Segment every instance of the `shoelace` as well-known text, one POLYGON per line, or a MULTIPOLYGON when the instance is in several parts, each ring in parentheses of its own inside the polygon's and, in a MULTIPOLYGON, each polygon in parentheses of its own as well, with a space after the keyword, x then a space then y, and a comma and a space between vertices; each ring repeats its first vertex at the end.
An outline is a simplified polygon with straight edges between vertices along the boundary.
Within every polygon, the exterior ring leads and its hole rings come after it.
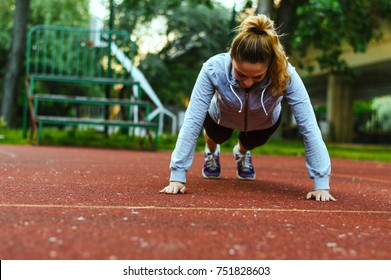
POLYGON ((212 170, 214 170, 218 168, 218 166, 215 155, 213 154, 208 154, 206 158, 205 157, 205 162, 207 167, 212 170))
POLYGON ((251 159, 249 154, 247 153, 244 155, 237 155, 238 159, 237 158, 237 163, 240 163, 245 171, 248 171, 252 169, 251 159))

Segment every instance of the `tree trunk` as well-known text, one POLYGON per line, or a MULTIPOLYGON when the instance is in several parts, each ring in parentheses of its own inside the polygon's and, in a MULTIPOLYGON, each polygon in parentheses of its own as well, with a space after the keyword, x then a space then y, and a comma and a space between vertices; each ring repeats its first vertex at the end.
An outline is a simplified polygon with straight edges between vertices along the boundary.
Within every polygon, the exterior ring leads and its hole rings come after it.
POLYGON ((281 35, 280 40, 283 45, 288 57, 291 53, 291 43, 294 23, 295 13, 297 6, 297 1, 293 0, 285 0, 282 1, 278 10, 278 14, 276 22, 276 26, 278 27, 278 33, 281 35))
POLYGON ((273 1, 271 0, 258 0, 257 14, 263 14, 271 18, 273 9, 273 1))
POLYGON ((16 109, 18 98, 18 91, 19 79, 26 47, 27 21, 28 23, 29 8, 30 0, 16 0, 15 5, 15 13, 11 48, 8 57, 8 62, 4 79, 3 94, 1 110, 1 114, 4 118, 8 127, 14 127, 16 124, 16 109))
POLYGON ((328 78, 327 93, 327 118, 329 126, 328 139, 330 141, 342 143, 348 143, 352 142, 353 134, 353 90, 352 83, 343 79, 343 77, 330 74, 328 78))

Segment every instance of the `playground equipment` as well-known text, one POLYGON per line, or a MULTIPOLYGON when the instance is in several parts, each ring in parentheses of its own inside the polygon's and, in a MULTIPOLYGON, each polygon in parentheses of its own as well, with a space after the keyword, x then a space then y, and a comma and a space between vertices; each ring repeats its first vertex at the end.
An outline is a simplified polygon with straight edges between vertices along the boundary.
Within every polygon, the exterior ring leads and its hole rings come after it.
POLYGON ((98 29, 94 30, 88 29, 40 25, 32 28, 29 33, 27 44, 26 77, 27 98, 25 104, 23 123, 23 131, 26 136, 29 108, 32 130, 39 143, 44 125, 50 125, 80 126, 85 125, 97 127, 123 127, 140 136, 142 130, 151 138, 151 132, 154 132, 154 142, 156 146, 158 133, 163 131, 163 114, 169 115, 173 120, 172 134, 176 132, 176 117, 163 106, 141 72, 133 66, 131 59, 134 46, 128 33, 123 31, 98 29), (73 92, 72 86, 70 92, 38 93, 44 82, 49 88, 52 83, 60 83, 64 87, 71 84, 101 87, 101 91, 95 91, 94 97, 89 90, 73 92), (48 114, 44 107, 53 104, 64 104, 75 106, 76 110, 66 112, 66 116, 52 113, 48 114), (82 105, 95 106, 106 109, 96 118, 82 113, 77 109, 82 105), (126 111, 127 119, 108 118, 108 108, 113 106, 120 106, 126 111), (152 115, 150 111, 150 103, 141 100, 142 88, 157 106, 152 115), (123 88, 130 88, 132 93, 124 97, 123 88), (159 114, 159 123, 152 120, 159 114), (113 91, 117 91, 117 96, 113 96, 113 91), (100 96, 96 96, 96 92, 100 93, 100 96), (106 96, 101 96, 104 91, 106 96))

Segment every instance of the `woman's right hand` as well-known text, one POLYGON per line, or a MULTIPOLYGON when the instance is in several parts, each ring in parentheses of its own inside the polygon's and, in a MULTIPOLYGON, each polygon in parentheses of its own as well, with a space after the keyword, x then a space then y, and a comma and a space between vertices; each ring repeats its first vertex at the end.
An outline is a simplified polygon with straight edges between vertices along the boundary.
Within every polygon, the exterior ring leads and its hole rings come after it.
POLYGON ((171 181, 173 182, 170 182, 168 186, 167 186, 161 190, 160 189, 160 193, 172 194, 185 193, 186 189, 185 185, 183 183, 179 182, 171 181))

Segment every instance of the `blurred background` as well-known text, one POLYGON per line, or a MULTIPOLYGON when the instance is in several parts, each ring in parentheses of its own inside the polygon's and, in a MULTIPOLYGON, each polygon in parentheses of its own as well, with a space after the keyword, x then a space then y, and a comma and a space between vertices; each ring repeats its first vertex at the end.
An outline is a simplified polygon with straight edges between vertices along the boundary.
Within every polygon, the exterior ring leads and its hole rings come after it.
MULTIPOLYGON (((49 25, 127 31, 135 44, 132 60, 134 66, 141 72, 152 89, 150 93, 143 88, 142 99, 148 100, 153 99, 152 106, 164 106, 165 117, 161 119, 163 124, 159 135, 175 135, 180 127, 195 81, 204 61, 215 54, 227 51, 231 40, 234 35, 232 31, 246 16, 264 12, 274 20, 291 63, 295 66, 304 81, 312 101, 324 139, 330 143, 354 143, 390 145, 391 138, 391 0, 283 0, 277 1, 247 0, 147 0, 143 1, 133 0, 1 0, 0 5, 1 22, 0 35, 0 87, 1 115, 0 128, 4 131, 21 129, 23 121, 23 107, 25 96, 26 39, 28 31, 35 25, 49 25)), ((294 140, 301 139, 289 110, 285 105, 283 123, 275 138, 294 140)), ((62 84, 41 85, 43 91, 47 90, 61 92, 62 84)), ((100 89, 91 88, 87 94, 95 95, 100 89)), ((66 104, 54 110, 67 110, 66 104)))

